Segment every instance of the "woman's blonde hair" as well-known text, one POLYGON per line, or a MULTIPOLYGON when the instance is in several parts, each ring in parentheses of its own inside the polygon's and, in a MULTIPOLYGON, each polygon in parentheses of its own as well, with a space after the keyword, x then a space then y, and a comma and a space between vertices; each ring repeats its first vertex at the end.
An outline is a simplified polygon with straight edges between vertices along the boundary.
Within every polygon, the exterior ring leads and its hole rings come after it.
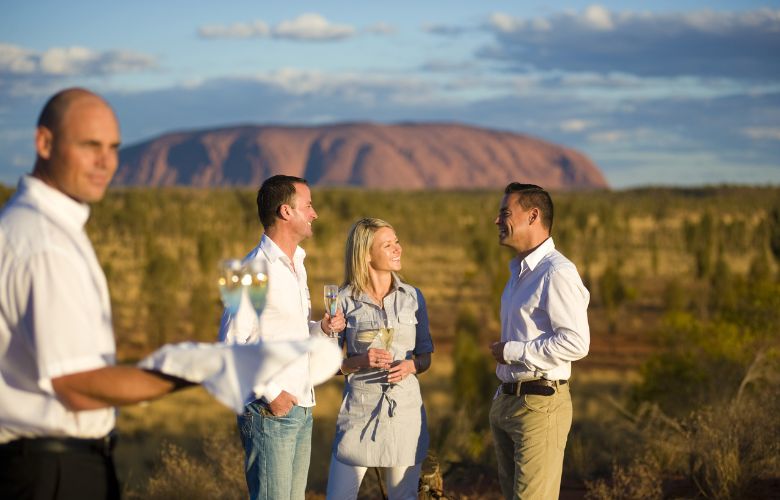
MULTIPOLYGON (((343 286, 352 285, 354 297, 363 292, 367 292, 369 284, 368 258, 375 234, 380 228, 394 228, 387 222, 377 218, 362 218, 355 222, 350 230, 346 243, 345 254, 345 277, 343 286)), ((392 276, 397 277, 395 271, 392 276)))

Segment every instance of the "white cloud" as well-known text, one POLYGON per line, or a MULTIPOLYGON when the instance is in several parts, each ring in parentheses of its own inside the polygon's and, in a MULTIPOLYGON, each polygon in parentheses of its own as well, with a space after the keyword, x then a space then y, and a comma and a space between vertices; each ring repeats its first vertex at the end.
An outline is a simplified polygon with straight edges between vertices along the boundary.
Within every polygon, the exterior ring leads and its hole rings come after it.
MULTIPOLYGON (((777 55, 780 51, 780 9, 763 8, 747 11, 636 12, 628 11, 611 11, 600 5, 592 5, 580 12, 568 11, 555 13, 543 18, 522 18, 499 12, 489 16, 481 27, 495 36, 495 43, 477 52, 477 57, 501 60, 519 73, 532 68, 540 70, 587 71, 602 73, 619 72, 643 76, 724 76, 741 79, 775 79, 780 77, 780 66, 777 62, 777 55)), ((461 26, 439 26, 433 33, 445 35, 466 29, 461 26)))
POLYGON ((769 140, 780 141, 780 127, 750 127, 742 129, 742 134, 754 140, 769 140))
POLYGON ((588 142, 599 143, 614 144, 626 139, 627 135, 625 132, 614 130, 610 131, 605 131, 593 133, 588 135, 588 142))
POLYGON ((199 28, 198 33, 200 37, 209 39, 216 38, 262 38, 270 36, 270 29, 265 22, 258 20, 251 23, 235 23, 229 26, 213 25, 209 25, 199 28))
POLYGON ((39 52, 8 44, 0 44, 0 75, 47 76, 74 76, 103 75, 141 71, 154 68, 157 63, 152 56, 129 51, 110 51, 102 52, 94 51, 88 48, 76 46, 68 47, 52 47, 43 52, 39 52))
POLYGON ((332 24, 325 18, 319 14, 315 13, 305 13, 292 20, 287 20, 280 23, 273 29, 273 35, 278 38, 286 38, 296 40, 337 40, 349 37, 355 34, 355 30, 352 26, 332 24))
POLYGON ((5 72, 15 74, 26 74, 34 72, 36 68, 36 64, 35 53, 31 50, 13 45, 0 43, 0 73, 5 72))
POLYGON ((559 127, 562 131, 567 132, 581 132, 591 127, 593 123, 587 120, 579 119, 570 119, 564 121, 560 123, 559 127))
POLYGON ((521 29, 525 24, 522 19, 517 19, 505 13, 492 13, 488 19, 488 24, 497 30, 504 33, 509 33, 517 29, 521 29))
POLYGON ((599 5, 590 5, 585 11, 582 20, 585 25, 593 29, 600 31, 608 31, 614 28, 610 12, 605 8, 599 5))
POLYGON ((349 104, 357 109, 369 109, 381 104, 393 103, 399 105, 435 105, 443 99, 437 92, 438 88, 425 80, 414 77, 399 78, 396 74, 338 72, 326 72, 293 68, 283 68, 270 72, 265 72, 247 76, 204 81, 202 85, 192 87, 187 90, 243 85, 250 86, 256 84, 278 90, 283 95, 292 98, 304 98, 315 97, 319 100, 331 100, 349 104))
MULTIPOLYGON (((330 41, 348 38, 356 34, 356 29, 352 26, 340 24, 334 24, 318 13, 305 13, 293 19, 282 21, 271 27, 263 20, 256 20, 250 23, 234 23, 230 25, 208 25, 198 28, 198 34, 201 38, 210 39, 232 39, 267 38, 286 39, 302 41, 330 41)), ((383 23, 377 23, 366 30, 373 33, 386 34, 392 32, 394 28, 383 23)))
POLYGON ((65 48, 55 48, 49 49, 42 54, 40 58, 40 68, 43 73, 54 75, 61 75, 78 74, 84 68, 97 59, 98 55, 94 53, 90 50, 82 47, 69 47, 65 48))
POLYGON ((394 26, 384 22, 377 22, 363 29, 365 32, 378 35, 393 35, 397 33, 397 28, 394 26))

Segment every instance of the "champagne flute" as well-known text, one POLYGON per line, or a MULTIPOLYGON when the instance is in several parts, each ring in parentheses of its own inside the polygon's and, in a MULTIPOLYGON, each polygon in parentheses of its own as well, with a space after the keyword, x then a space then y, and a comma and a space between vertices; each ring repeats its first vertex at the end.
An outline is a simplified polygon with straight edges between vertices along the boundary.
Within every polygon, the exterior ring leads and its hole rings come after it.
MULTIPOLYGON (((394 336, 394 329, 386 319, 382 323, 377 334, 377 337, 381 343, 384 349, 392 354, 391 347, 393 342, 394 336)), ((389 374, 389 367, 388 369, 383 370, 389 374)))
POLYGON ((245 263, 242 269, 241 283, 246 291, 251 304, 256 313, 259 318, 265 306, 267 297, 268 287, 268 278, 266 261, 254 259, 245 263))
POLYGON ((385 350, 390 351, 391 347, 394 337, 394 328, 385 323, 380 327, 378 335, 381 342, 385 350))
POLYGON ((240 305, 243 293, 241 262, 237 259, 227 259, 220 262, 220 272, 218 282, 220 296, 224 306, 228 312, 232 315, 236 314, 240 305))
MULTIPOLYGON (((332 317, 336 316, 337 312, 338 286, 331 284, 326 284, 324 287, 324 297, 325 307, 328 314, 332 317)), ((329 333, 329 337, 334 337, 337 333, 331 330, 329 333)))

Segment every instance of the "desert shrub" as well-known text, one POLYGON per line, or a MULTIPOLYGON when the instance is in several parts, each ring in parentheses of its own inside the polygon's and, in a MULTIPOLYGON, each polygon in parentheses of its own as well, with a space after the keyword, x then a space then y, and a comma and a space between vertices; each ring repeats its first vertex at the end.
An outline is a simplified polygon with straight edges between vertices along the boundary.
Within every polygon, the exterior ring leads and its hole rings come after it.
POLYGON ((144 269, 142 289, 146 299, 146 306, 154 333, 153 344, 158 346, 170 341, 173 334, 179 330, 177 294, 181 282, 183 278, 179 259, 169 256, 163 250, 151 245, 147 252, 148 259, 144 269))
POLYGON ((635 387, 634 398, 635 404, 645 401, 657 402, 665 412, 677 416, 684 416, 693 409, 708 403, 719 403, 735 392, 744 375, 756 342, 755 336, 743 331, 736 325, 725 321, 701 322, 688 313, 678 313, 667 317, 662 336, 664 350, 654 354, 640 367, 641 382, 635 387))
POLYGON ((585 496, 586 500, 655 500, 663 498, 661 471, 659 464, 651 454, 632 461, 626 467, 614 463, 610 480, 599 479, 599 480, 586 482, 587 492, 585 496))
POLYGON ((497 381, 493 371, 495 362, 486 355, 484 347, 480 338, 480 325, 474 313, 468 309, 461 309, 456 322, 456 335, 453 355, 457 369, 453 373, 453 386, 455 394, 460 406, 467 407, 470 411, 484 413, 484 408, 490 404, 497 381))
POLYGON ((780 344, 780 284, 768 277, 747 280, 722 277, 730 291, 729 296, 711 300, 707 319, 699 319, 689 312, 669 312, 656 338, 660 348, 639 368, 643 380, 635 387, 634 402, 649 401, 658 403, 664 411, 672 415, 683 416, 696 408, 723 403, 735 394, 755 358, 756 353, 766 352, 780 344))
POLYGON ((620 309, 626 301, 633 297, 634 293, 626 284, 618 267, 610 262, 607 266, 598 282, 599 297, 608 317, 608 330, 610 334, 615 334, 617 330, 617 315, 620 309))
POLYGON ((453 387, 455 406, 452 413, 433 435, 434 448, 440 450, 438 455, 449 461, 478 460, 492 453, 488 415, 489 410, 497 382, 493 371, 494 363, 487 355, 480 339, 480 325, 474 314, 468 309, 461 309, 456 322, 456 335, 453 356, 456 369, 453 375, 453 387))
POLYGON ((246 487, 242 465, 243 453, 233 436, 207 437, 203 442, 203 452, 199 455, 192 455, 175 445, 168 443, 163 447, 158 465, 140 491, 125 492, 128 499, 163 500, 174 498, 187 498, 192 500, 209 499, 229 500, 246 498, 246 487))

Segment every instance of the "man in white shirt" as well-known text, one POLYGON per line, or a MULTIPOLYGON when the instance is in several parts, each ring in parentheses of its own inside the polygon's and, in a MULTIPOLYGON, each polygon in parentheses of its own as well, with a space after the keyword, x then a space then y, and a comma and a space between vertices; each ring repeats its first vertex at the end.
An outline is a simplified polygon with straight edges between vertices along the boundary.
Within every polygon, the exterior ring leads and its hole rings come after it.
POLYGON ((88 203, 100 201, 117 167, 120 131, 112 109, 102 98, 84 89, 73 88, 55 94, 43 108, 35 133, 36 161, 32 175, 21 178, 17 191, 0 213, 0 491, 5 498, 70 498, 89 499, 118 498, 119 491, 111 453, 116 406, 154 399, 186 383, 130 366, 114 366, 115 348, 107 283, 84 228, 89 215, 88 203))
MULTIPOLYGON (((321 322, 309 322, 311 305, 304 262, 305 254, 299 243, 312 235, 312 222, 317 219, 308 185, 303 178, 281 175, 276 175, 265 180, 257 194, 258 215, 265 230, 259 244, 246 256, 245 261, 259 259, 265 262, 269 277, 266 304, 259 318, 246 299, 235 314, 225 311, 220 331, 220 339, 226 342, 250 343, 260 340, 302 340, 311 335, 322 335, 327 331, 338 331, 346 327, 342 311, 332 318, 327 313, 321 322)), ((309 374, 309 359, 301 359, 277 375, 259 398, 246 406, 244 414, 238 417, 238 424, 245 452, 245 475, 251 499, 286 500, 304 500, 310 457, 312 425, 312 408, 315 404, 314 393, 309 374)))
POLYGON ((491 344, 491 351, 498 364, 496 373, 501 383, 491 406, 490 419, 498 461, 498 472, 503 496, 508 499, 553 499, 559 496, 564 451, 572 420, 572 409, 568 381, 571 374, 571 362, 582 358, 588 353, 590 336, 587 314, 589 295, 573 263, 556 250, 551 235, 553 220, 553 203, 548 193, 537 185, 512 183, 507 186, 495 224, 499 227, 499 243, 515 250, 517 255, 510 265, 510 276, 502 295, 501 306, 501 341, 491 344))

